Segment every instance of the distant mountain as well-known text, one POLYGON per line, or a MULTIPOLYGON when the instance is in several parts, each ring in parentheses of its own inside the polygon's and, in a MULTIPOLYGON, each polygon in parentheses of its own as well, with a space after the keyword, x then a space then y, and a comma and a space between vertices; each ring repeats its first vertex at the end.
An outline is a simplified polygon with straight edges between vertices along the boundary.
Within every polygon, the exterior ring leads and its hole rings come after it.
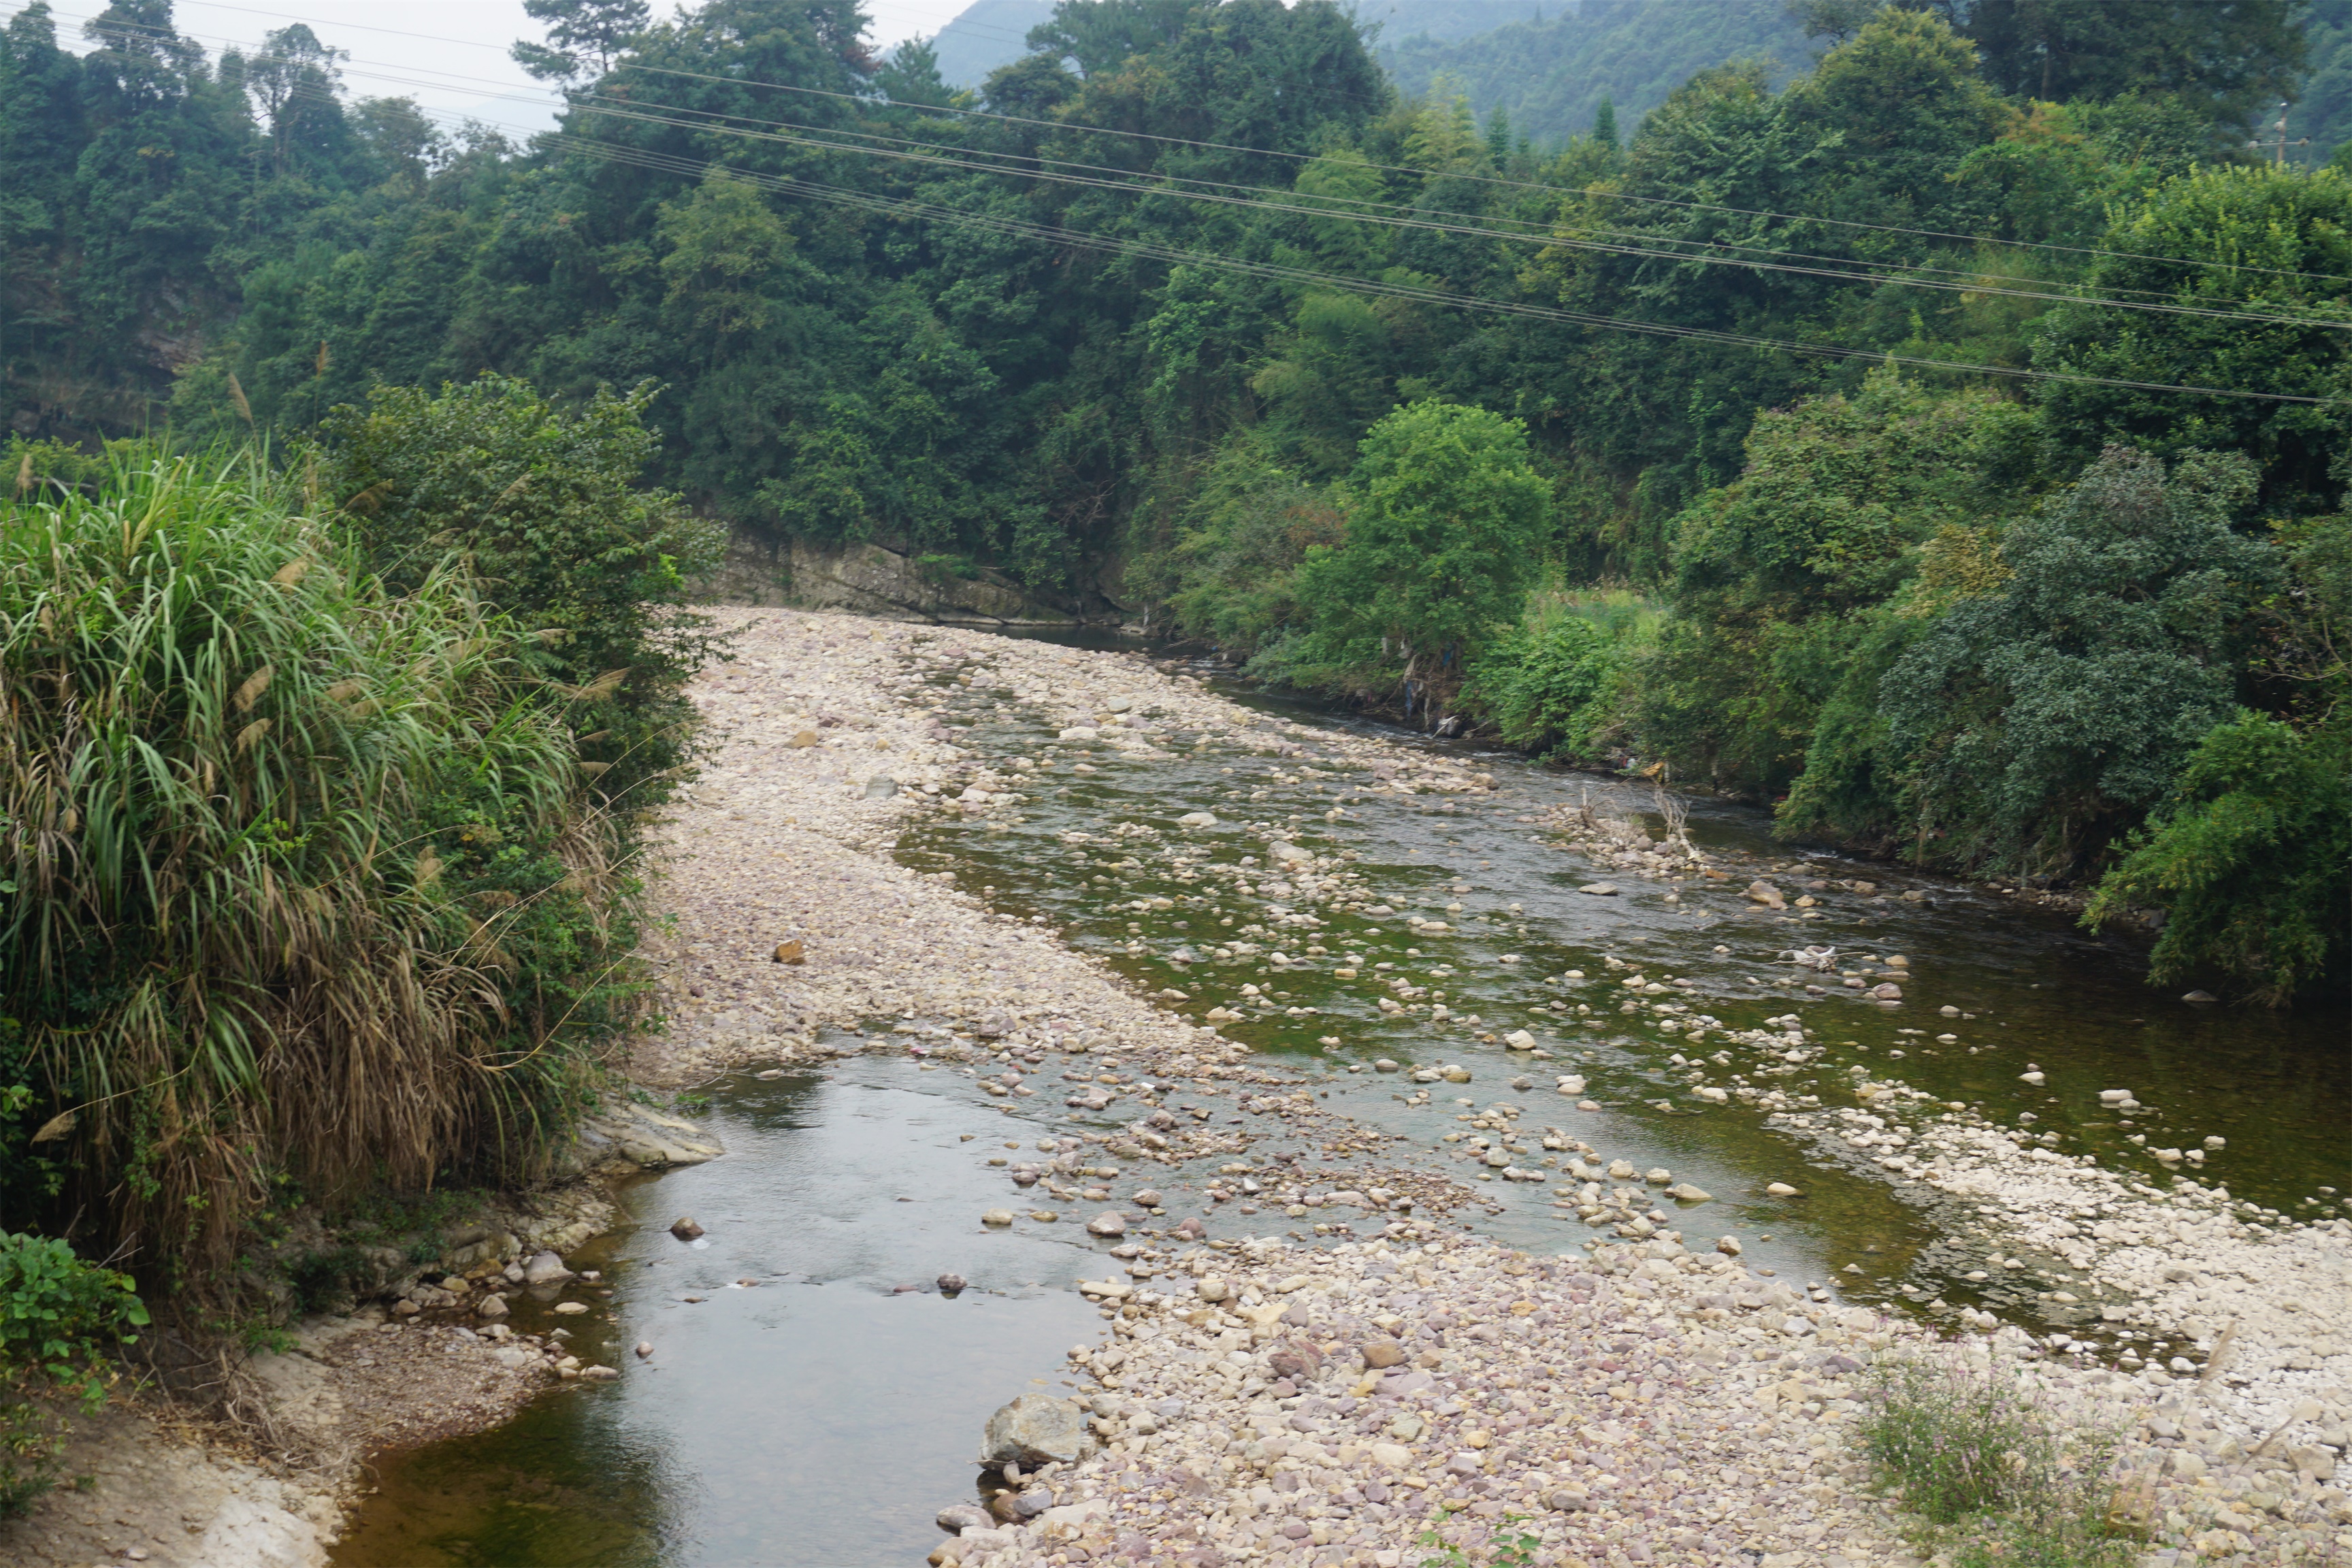
POLYGON ((1053 18, 1055 0, 975 0, 931 39, 942 79, 954 88, 977 89, 990 72, 1026 54, 1025 37, 1029 30, 1053 18))
MULTIPOLYGON (((1026 54, 1025 38, 1030 29, 1052 18, 1055 0, 975 0, 932 39, 942 79, 953 87, 978 88, 991 71, 1026 54)), ((1513 23, 1535 19, 1571 7, 1574 0, 1362 0, 1357 8, 1360 22, 1380 25, 1379 40, 1385 45, 1420 37, 1442 41, 1466 38, 1513 23)))
POLYGON ((1735 58, 1762 57, 1777 62, 1776 79, 1784 80, 1808 68, 1822 46, 1807 38, 1782 0, 1587 0, 1580 7, 1466 37, 1381 37, 1374 50, 1401 89, 1412 95, 1427 92, 1443 78, 1451 79, 1483 120, 1499 107, 1507 110, 1514 131, 1550 146, 1589 132, 1601 102, 1612 101, 1622 132, 1630 133, 1646 113, 1698 70, 1735 58))

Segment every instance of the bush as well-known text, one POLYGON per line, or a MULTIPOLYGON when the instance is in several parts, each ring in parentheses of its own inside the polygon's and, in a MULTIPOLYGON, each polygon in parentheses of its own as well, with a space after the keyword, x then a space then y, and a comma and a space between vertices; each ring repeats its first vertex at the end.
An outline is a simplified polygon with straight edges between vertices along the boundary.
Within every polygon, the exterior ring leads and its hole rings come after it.
POLYGON ((86 1263, 62 1240, 0 1232, 0 1519, 18 1515, 55 1485, 62 1439, 60 1424, 43 1396, 54 1393, 79 1399, 88 1410, 99 1406, 112 1378, 105 1358, 114 1343, 136 1338, 124 1331, 147 1324, 148 1315, 126 1275, 86 1263))
POLYGON ((0 1232, 0 1368, 43 1374, 58 1386, 94 1405, 109 1384, 103 1358, 114 1342, 134 1338, 123 1331, 148 1323, 149 1318, 129 1276, 84 1262, 63 1240, 0 1232))
POLYGON ((1490 719, 1502 740, 1543 756, 1581 761, 1597 758, 1603 749, 1602 739, 1613 723, 1627 665, 1626 642, 1601 630, 1593 621, 1574 614, 1558 614, 1543 623, 1515 627, 1496 635, 1474 668, 1460 697, 1465 709, 1490 719))
POLYGON ((719 645, 706 618, 687 612, 688 583, 715 569, 725 546, 722 528, 689 515, 673 494, 634 488, 659 441, 643 417, 657 389, 648 384, 624 396, 603 390, 576 413, 563 414, 520 380, 490 374, 434 394, 415 387, 377 387, 366 408, 337 407, 322 425, 329 449, 320 481, 345 513, 371 568, 397 592, 414 591, 453 551, 466 556, 486 598, 542 639, 518 652, 523 668, 572 689, 574 734, 605 798, 636 810, 667 796, 688 755, 691 711, 682 689, 719 645))
POLYGON ((2083 919, 2094 930, 2134 906, 2161 909, 2168 918, 2150 957, 2149 982, 2168 985, 2205 970, 2220 971, 2247 987, 2258 1001, 2281 1005, 2303 988, 2343 978, 2352 968, 2346 910, 2352 908, 2352 751, 2344 730, 2305 734, 2273 718, 2243 711, 2205 734, 2167 801, 2126 844, 2126 857, 2104 878, 2083 919))
POLYGON ((2105 1536, 2108 1476, 2116 1445, 2112 1436, 2064 1426, 2051 1409, 1998 1366, 1976 1372, 1958 1359, 1898 1360, 1876 1372, 1858 1438, 1884 1482, 1900 1488, 1904 1505, 1931 1526, 1938 1545, 1957 1563, 2022 1563, 2051 1568, 2102 1568, 2131 1560, 2130 1543, 2105 1536))
POLYGON ((1344 534, 1344 515, 1330 497, 1271 459, 1260 442, 1244 438, 1228 443, 1207 470, 1199 491, 1181 511, 1171 548, 1139 558, 1129 580, 1164 600, 1172 626, 1183 636, 1208 638, 1220 647, 1253 655, 1296 626, 1297 616, 1292 592, 1293 575, 1309 547, 1336 543, 1344 534))
POLYGON ((278 1174, 328 1200, 379 1181, 415 1189, 446 1174, 517 1169, 581 1091, 583 1044, 622 999, 614 977, 634 938, 611 823, 589 799, 564 720, 570 704, 530 673, 534 645, 478 603, 461 567, 442 560, 396 597, 255 460, 182 458, 117 468, 101 489, 0 510, 0 1220, 21 1224, 78 1209, 89 1228, 158 1278, 193 1259, 217 1279, 278 1174))
POLYGON ((1999 542, 2002 575, 1995 591, 1959 597, 1912 638, 1879 686, 1886 763, 1898 778, 1923 858, 2063 879, 2097 865, 2114 837, 2159 802, 2206 732, 2232 711, 2232 679, 2263 591, 2281 578, 2280 552, 2233 531, 2255 488, 2253 466, 2236 455, 2189 454, 2171 467, 2137 450, 2109 449, 2048 514, 2014 522, 1999 542))

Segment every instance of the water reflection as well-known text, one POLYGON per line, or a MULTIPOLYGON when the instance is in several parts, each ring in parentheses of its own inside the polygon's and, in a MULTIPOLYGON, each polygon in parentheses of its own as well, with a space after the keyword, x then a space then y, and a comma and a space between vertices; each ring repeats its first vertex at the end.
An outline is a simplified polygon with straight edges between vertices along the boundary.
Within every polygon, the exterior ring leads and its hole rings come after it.
POLYGON ((341 1568, 601 1568, 918 1561, 939 1539, 931 1514, 971 1493, 976 1438, 990 1411, 1022 1389, 1045 1385, 1064 1350, 1100 1328, 1091 1309, 1066 1288, 1089 1255, 1074 1234, 982 1232, 971 1183, 982 1149, 1038 1134, 1037 1127, 930 1089, 934 1079, 901 1063, 854 1062, 834 1074, 729 1081, 709 1124, 730 1150, 727 1159, 633 1184, 623 1195, 634 1225, 601 1260, 617 1287, 611 1317, 516 1319, 522 1331, 576 1324, 578 1354, 625 1369, 618 1384, 566 1385, 501 1429, 394 1458, 355 1533, 333 1555, 341 1568), (707 1229, 698 1246, 678 1242, 665 1227, 689 1213, 707 1229), (971 1282, 951 1300, 928 1287, 948 1270, 971 1282))

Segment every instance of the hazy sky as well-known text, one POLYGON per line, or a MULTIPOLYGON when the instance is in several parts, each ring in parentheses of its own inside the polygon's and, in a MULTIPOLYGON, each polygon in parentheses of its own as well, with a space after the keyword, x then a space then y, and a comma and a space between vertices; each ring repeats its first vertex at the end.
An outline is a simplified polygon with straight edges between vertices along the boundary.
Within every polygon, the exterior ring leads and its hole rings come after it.
MULTIPOLYGON (((215 55, 225 47, 254 47, 268 31, 302 20, 329 46, 346 50, 345 85, 352 96, 409 96, 444 117, 471 116, 523 132, 551 124, 551 97, 544 87, 523 74, 506 54, 514 39, 542 36, 519 0, 401 0, 396 4, 354 0, 175 0, 174 16, 179 29, 215 55)), ((911 35, 934 33, 962 9, 969 0, 866 0, 876 44, 886 47, 911 35)), ((103 10, 105 0, 50 0, 61 42, 79 49, 82 24, 103 10)), ((25 0, 0 0, 0 18, 22 10, 25 0)))

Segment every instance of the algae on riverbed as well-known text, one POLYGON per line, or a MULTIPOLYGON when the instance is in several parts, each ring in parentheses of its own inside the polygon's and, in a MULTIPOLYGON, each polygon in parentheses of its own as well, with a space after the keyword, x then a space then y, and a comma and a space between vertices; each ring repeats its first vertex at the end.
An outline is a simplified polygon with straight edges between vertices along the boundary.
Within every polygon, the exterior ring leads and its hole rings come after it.
MULTIPOLYGON (((1018 1155, 979 1134, 935 1184, 971 1226, 1033 1179, 1063 1219, 1015 1218, 1003 1243, 1068 1248, 1072 1277, 1117 1275, 1066 1221, 1115 1203, 1137 1216, 1119 1259, 1137 1295, 1160 1291, 1192 1218, 1222 1247, 1239 1236, 1431 1236, 1461 1224, 1545 1256, 1632 1234, 1740 1237, 1742 1279, 1783 1286, 1811 1311, 1860 1300, 1949 1323, 1998 1305, 2041 1332, 2152 1353, 2158 1346, 2042 1296, 2007 1300, 1967 1277, 2024 1248, 2018 1220, 1891 1170, 1937 1117, 2128 1163, 2145 1179, 2164 1168, 2128 1139, 2145 1126, 2181 1139, 2229 1115, 2273 1114, 2255 1073, 2294 1058, 2306 1021, 2158 1014, 2105 946, 1971 893, 1772 847, 1748 814, 1695 801, 1688 828, 1701 862, 1621 839, 1601 858, 1622 895, 1585 898, 1597 848, 1573 848, 1552 826, 1592 799, 1635 815, 1653 798, 1250 698, 1247 707, 1129 657, 832 618, 746 615, 746 660, 714 675, 702 694, 728 742, 679 836, 670 1066, 827 1058, 843 1045, 905 1056, 891 1072, 986 1121, 1018 1121, 1018 1155), (1876 1115, 1865 1146, 1767 1118, 1876 1115), (2095 1097, 2119 1081, 2153 1110, 2126 1128, 2095 1097), (1902 974, 1899 1005, 1859 997, 1848 975, 1902 974), (1777 914, 1739 891, 1762 877, 1792 894, 1777 914), (818 711, 840 720, 819 745, 785 746, 818 711), (1833 948, 1827 971, 1779 956, 1807 946, 1833 948), (785 937, 804 941, 803 967, 768 962, 785 937), (1675 1180, 1716 1195, 1689 1209, 1664 1194, 1675 1180), (1162 1200, 1147 1226, 1133 1199, 1147 1181, 1162 1200), (2016 1081, 2027 1052, 2046 1068, 2044 1088, 2016 1081), (877 800, 865 784, 881 767, 902 787, 877 800), (1381 1073, 1381 1058, 1457 1073, 1381 1073)), ((2340 1081, 2284 1108, 2275 1157, 2243 1177, 2218 1153, 2206 1171, 2281 1205, 2336 1177, 2340 1081)), ((655 1356, 632 1382, 742 1376, 739 1363, 655 1356)), ((856 1438, 875 1466, 894 1454, 889 1428, 856 1438)), ((742 1152, 664 1185, 758 1164, 742 1152)), ((772 1173, 756 1188, 769 1208, 797 1201, 772 1173)), ((691 1504, 643 1500, 666 1521, 694 1522, 691 1504)), ((912 1500, 935 1506, 960 1487, 943 1475, 912 1500)), ((1000 1371, 988 1391, 998 1404, 1023 1381, 1000 1371)), ((859 1360, 849 1375, 888 1376, 887 1363, 859 1360)))

